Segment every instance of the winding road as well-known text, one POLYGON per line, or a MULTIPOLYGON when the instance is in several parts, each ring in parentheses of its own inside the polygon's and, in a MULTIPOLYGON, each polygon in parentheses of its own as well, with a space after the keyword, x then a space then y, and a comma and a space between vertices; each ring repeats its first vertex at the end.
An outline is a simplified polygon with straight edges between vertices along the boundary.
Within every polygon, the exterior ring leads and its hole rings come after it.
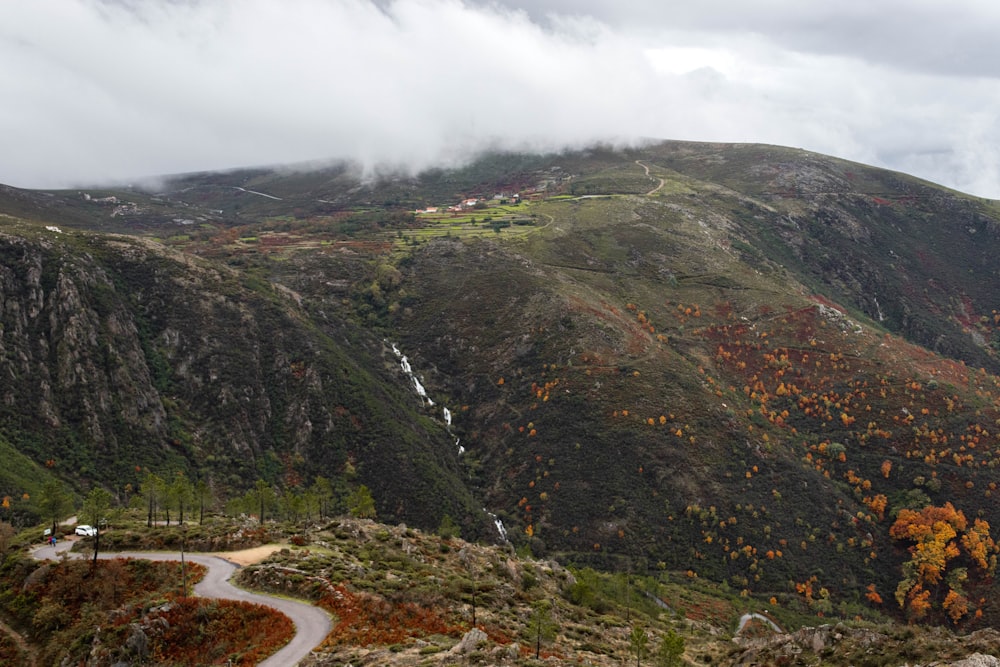
MULTIPOLYGON (((203 565, 208 569, 205 577, 194 586, 195 595, 207 598, 236 600, 264 605, 279 611, 289 617, 294 623, 296 632, 292 639, 280 650, 259 664, 262 667, 286 667, 297 664, 323 641, 332 628, 332 623, 328 614, 315 606, 299 601, 254 593, 235 587, 229 581, 239 567, 221 556, 185 553, 185 560, 203 565)), ((182 555, 178 552, 111 552, 98 554, 101 559, 128 558, 164 561, 180 561, 182 555)), ((64 540, 53 546, 45 546, 34 549, 31 555, 38 560, 55 560, 64 554, 70 557, 83 558, 85 554, 74 554, 69 551, 73 544, 74 540, 64 540)))
MULTIPOLYGON (((666 182, 665 179, 657 177, 659 184, 653 189, 646 193, 646 196, 651 196, 664 187, 666 182)), ((650 168, 640 160, 636 160, 635 163, 643 168, 646 176, 652 178, 650 172, 650 168)))

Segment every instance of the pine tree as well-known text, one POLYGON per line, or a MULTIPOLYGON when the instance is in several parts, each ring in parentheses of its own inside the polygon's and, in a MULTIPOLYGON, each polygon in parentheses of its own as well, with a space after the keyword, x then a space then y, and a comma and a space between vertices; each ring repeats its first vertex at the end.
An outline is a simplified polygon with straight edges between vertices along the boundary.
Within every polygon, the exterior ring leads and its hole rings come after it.
POLYGON ((348 495, 347 504, 349 514, 354 517, 361 518, 376 519, 376 511, 373 497, 368 487, 364 485, 360 485, 348 495))
POLYGON ((88 494, 84 502, 83 511, 83 515, 91 524, 95 530, 95 541, 93 561, 95 567, 98 558, 101 528, 102 524, 106 521, 111 507, 112 494, 103 488, 95 487, 88 494))
POLYGON ((684 638, 671 629, 662 639, 659 648, 657 656, 657 667, 681 667, 684 650, 684 638))

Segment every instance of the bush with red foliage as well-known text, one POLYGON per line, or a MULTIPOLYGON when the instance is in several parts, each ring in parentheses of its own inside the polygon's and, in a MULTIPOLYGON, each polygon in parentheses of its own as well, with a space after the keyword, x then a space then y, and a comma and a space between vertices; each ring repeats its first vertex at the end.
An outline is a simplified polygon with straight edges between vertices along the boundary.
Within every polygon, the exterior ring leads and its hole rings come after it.
POLYGON ((150 639, 150 655, 155 664, 172 665, 211 664, 229 664, 249 667, 258 663, 285 645, 294 635, 294 625, 288 617, 266 606, 246 602, 197 598, 178 598, 164 609, 150 614, 144 620, 150 639), (156 623, 156 618, 163 618, 167 623, 156 623))
POLYGON ((352 592, 342 585, 337 585, 319 600, 318 605, 335 615, 337 621, 324 645, 328 646, 345 645, 368 646, 374 644, 391 644, 400 643, 407 639, 437 634, 461 637, 466 628, 457 624, 450 623, 436 610, 431 607, 410 602, 391 602, 381 597, 369 594, 352 592))
MULTIPOLYGON (((149 639, 147 658, 157 665, 219 664, 254 665, 289 641, 295 630, 289 618, 270 608, 249 603, 178 597, 182 576, 180 563, 125 559, 100 560, 96 563, 73 561, 37 563, 27 559, 9 563, 0 572, 0 590, 12 593, 0 596, 0 604, 14 624, 29 630, 38 649, 37 664, 79 664, 96 649, 102 658, 112 659, 122 651, 127 639, 139 629, 149 639)), ((0 664, 20 664, 17 645, 9 646, 0 632, 0 664)), ((187 563, 187 579, 189 587, 202 578, 207 570, 198 563, 187 563)))

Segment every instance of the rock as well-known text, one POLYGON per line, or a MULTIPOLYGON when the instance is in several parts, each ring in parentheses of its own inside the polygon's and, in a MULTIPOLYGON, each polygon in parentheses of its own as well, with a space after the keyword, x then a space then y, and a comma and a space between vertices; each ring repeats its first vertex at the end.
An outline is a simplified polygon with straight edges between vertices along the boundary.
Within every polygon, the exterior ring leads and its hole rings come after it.
POLYGON ((506 661, 514 661, 521 657, 521 647, 517 642, 513 642, 504 646, 498 646, 491 651, 490 654, 496 662, 496 665, 506 661))
POLYGON ((812 635, 811 642, 811 648, 813 652, 818 654, 822 652, 826 646, 827 633, 825 631, 827 626, 822 626, 812 635))
POLYGON ((942 665, 942 667, 1000 667, 1000 660, 996 657, 979 653, 975 653, 963 659, 946 666, 942 665))
POLYGON ((138 658, 140 662, 147 659, 149 651, 149 638, 140 626, 136 622, 129 625, 130 633, 125 643, 125 647, 131 656, 138 658))
POLYGON ((506 576, 513 581, 520 581, 521 577, 520 567, 516 561, 512 558, 508 558, 505 564, 506 576))
POLYGON ((975 631, 968 636, 970 641, 983 642, 1000 643, 1000 632, 993 628, 987 628, 975 631))
POLYGON ((460 642, 456 646, 451 649, 451 653, 465 654, 476 650, 481 643, 488 641, 488 635, 478 628, 473 628, 465 634, 460 642))
MULTIPOLYGON (((743 653, 733 663, 739 665, 759 665, 793 661, 802 655, 818 655, 838 651, 845 642, 858 648, 879 649, 885 646, 887 639, 885 635, 866 629, 850 628, 839 624, 835 626, 827 625, 801 628, 793 633, 753 638, 734 638, 735 642, 743 648, 743 653)), ((960 667, 981 667, 978 665, 963 665, 960 667)), ((946 667, 943 663, 935 667, 946 667)))

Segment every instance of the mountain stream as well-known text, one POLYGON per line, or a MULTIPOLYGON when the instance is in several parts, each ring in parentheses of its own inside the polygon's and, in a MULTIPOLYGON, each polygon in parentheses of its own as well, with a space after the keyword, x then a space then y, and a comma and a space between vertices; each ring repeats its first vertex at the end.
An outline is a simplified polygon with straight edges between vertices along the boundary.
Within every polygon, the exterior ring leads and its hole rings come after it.
MULTIPOLYGON (((428 395, 419 377, 415 374, 407 356, 403 353, 395 343, 389 343, 393 353, 396 357, 403 373, 410 380, 415 392, 424 406, 433 408, 436 404, 428 395)), ((454 443, 457 448, 457 453, 460 458, 466 452, 465 447, 460 444, 460 439, 452 431, 452 413, 448 407, 441 406, 441 418, 449 434, 455 438, 454 443)), ((501 520, 493 513, 484 508, 483 510, 490 518, 503 542, 508 543, 508 533, 501 520)))

